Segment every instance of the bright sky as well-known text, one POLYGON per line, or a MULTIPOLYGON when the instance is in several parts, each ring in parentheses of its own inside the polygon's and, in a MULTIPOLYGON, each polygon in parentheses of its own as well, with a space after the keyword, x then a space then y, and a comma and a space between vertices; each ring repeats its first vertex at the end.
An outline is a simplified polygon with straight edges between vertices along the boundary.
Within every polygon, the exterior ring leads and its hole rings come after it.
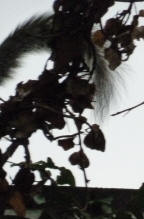
MULTIPOLYGON (((143 106, 129 113, 125 116, 121 115, 114 117, 108 116, 105 122, 100 125, 105 134, 107 142, 105 153, 87 150, 91 164, 87 171, 88 177, 91 181, 89 185, 94 187, 137 188, 144 182, 144 108, 143 106)), ((116 112, 137 104, 144 100, 144 88, 143 84, 144 78, 143 68, 144 70, 143 62, 144 44, 142 40, 127 64, 121 67, 120 74, 124 80, 122 85, 123 89, 118 88, 119 95, 117 97, 117 104, 114 103, 110 113, 116 112)), ((14 1, 6 0, 1 2, 0 13, 0 42, 20 23, 35 14, 40 14, 44 12, 51 11, 52 7, 52 0, 32 0, 26 1, 12 0, 14 1)), ((65 152, 60 148, 54 145, 50 145, 48 141, 38 133, 31 139, 31 144, 30 148, 32 152, 32 158, 34 162, 50 156, 56 161, 58 165, 65 166, 72 169, 73 173, 77 176, 77 186, 83 186, 84 184, 82 174, 80 170, 76 167, 71 167, 67 160, 69 152, 65 152)), ((17 70, 18 74, 15 75, 15 80, 6 83, 4 87, 0 88, 0 96, 4 98, 11 94, 13 94, 16 83, 23 80, 27 80, 30 78, 36 78, 41 71, 47 57, 47 53, 44 52, 37 55, 31 55, 22 59, 22 67, 17 70)), ((107 15, 111 17, 118 9, 119 13, 127 4, 121 3, 117 3, 114 9, 110 10, 107 15)), ((11 159, 10 161, 19 162, 23 155, 21 155, 22 149, 21 147, 11 159)), ((137 3, 137 9, 144 8, 144 2, 140 3, 137 3)), ((12 176, 15 172, 15 170, 11 170, 8 176, 12 176)), ((67 130, 71 130, 69 126, 67 130)))

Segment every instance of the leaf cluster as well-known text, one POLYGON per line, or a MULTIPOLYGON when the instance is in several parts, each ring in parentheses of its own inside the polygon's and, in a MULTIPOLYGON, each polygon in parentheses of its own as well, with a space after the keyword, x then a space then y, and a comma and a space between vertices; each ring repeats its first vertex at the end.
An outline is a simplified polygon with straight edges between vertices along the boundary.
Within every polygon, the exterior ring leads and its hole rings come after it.
POLYGON ((109 63, 109 67, 111 70, 115 70, 123 61, 127 61, 132 54, 133 54, 135 47, 136 49, 135 40, 139 40, 144 38, 144 27, 139 25, 139 19, 144 17, 144 10, 140 10, 137 14, 132 15, 132 11, 134 2, 131 2, 127 10, 123 10, 121 13, 117 13, 115 17, 108 19, 103 27, 101 23, 101 28, 100 30, 96 30, 93 35, 93 41, 96 45, 100 47, 104 47, 104 54, 105 58, 108 62, 109 63), (110 46, 106 47, 105 48, 104 46, 106 42, 109 42, 110 46))
MULTIPOLYGON (((84 150, 83 144, 87 148, 101 151, 105 151, 105 139, 101 130, 97 124, 89 124, 86 117, 82 116, 85 109, 94 109, 92 104, 95 93, 95 87, 91 80, 92 71, 86 62, 84 54, 89 53, 92 58, 94 58, 93 46, 91 40, 91 31, 93 24, 99 17, 94 15, 96 14, 96 5, 94 1, 91 5, 87 0, 83 0, 83 4, 79 1, 65 1, 57 0, 54 4, 54 11, 52 29, 51 31, 54 36, 51 45, 51 54, 49 60, 54 63, 52 69, 47 69, 47 62, 43 71, 37 80, 30 80, 25 83, 21 82, 17 85, 15 95, 10 97, 7 101, 1 99, 0 110, 0 138, 6 138, 10 143, 4 152, 0 152, 0 168, 1 172, 0 181, 1 185, 0 187, 1 191, 4 195, 5 204, 0 211, 4 211, 7 204, 11 205, 19 216, 24 216, 26 208, 25 202, 30 199, 32 191, 32 186, 34 182, 37 188, 41 187, 48 181, 54 186, 67 184, 75 187, 75 179, 71 171, 64 167, 58 167, 49 157, 46 161, 40 161, 36 163, 32 163, 31 155, 29 149, 29 139, 37 130, 41 130, 45 137, 48 139, 49 143, 54 141, 66 151, 75 148, 75 152, 71 152, 69 160, 72 165, 78 165, 83 172, 86 186, 88 182, 85 169, 89 167, 89 160, 84 150), (6 179, 6 173, 3 167, 9 160, 19 146, 23 146, 25 154, 25 161, 18 164, 12 164, 20 167, 12 182, 14 189, 9 197, 9 185, 6 179), (68 121, 72 121, 75 126, 76 131, 69 134, 56 136, 53 131, 56 130, 64 130, 65 126, 68 121), (53 169, 59 171, 59 175, 53 180, 52 173, 53 169), (39 172, 41 179, 38 183, 35 180, 35 171, 39 172), (17 201, 19 204, 17 208, 17 201)), ((106 11, 111 1, 100 11, 101 16, 106 11)))
MULTIPOLYGON (((52 29, 53 39, 50 46, 51 52, 49 60, 53 63, 53 67, 47 70, 47 64, 37 80, 30 80, 25 83, 21 82, 17 85, 15 95, 10 97, 7 101, 1 99, 0 110, 0 139, 6 138, 10 143, 4 152, 0 151, 0 203, 2 202, 0 209, 0 214, 3 215, 8 204, 15 210, 17 216, 24 217, 26 212, 26 204, 28 200, 31 205, 37 205, 33 199, 33 194, 37 193, 46 182, 50 182, 51 186, 65 185, 75 186, 75 179, 71 171, 64 167, 60 167, 53 162, 51 158, 47 158, 47 161, 41 161, 33 163, 30 152, 29 138, 39 129, 47 139, 49 143, 55 142, 65 151, 70 151, 69 161, 73 165, 77 165, 83 172, 86 188, 89 181, 87 177, 85 169, 89 167, 90 162, 85 152, 85 148, 103 152, 105 151, 105 138, 103 133, 98 124, 90 124, 84 113, 85 109, 93 110, 93 103, 96 92, 95 84, 91 81, 96 65, 95 45, 103 46, 107 39, 112 43, 109 48, 105 49, 105 58, 109 61, 110 69, 115 69, 123 60, 123 54, 127 58, 131 55, 134 49, 134 39, 143 38, 143 27, 138 27, 138 18, 143 16, 143 11, 133 17, 131 24, 127 24, 126 17, 130 15, 131 7, 106 22, 105 27, 100 30, 95 32, 91 38, 93 25, 101 22, 100 19, 106 12, 109 6, 113 5, 114 1, 74 0, 70 1, 64 0, 56 0, 53 7, 55 12, 52 21, 52 29), (10 186, 6 179, 7 174, 4 167, 19 146, 23 146, 25 155, 24 154, 25 161, 18 164, 14 164, 11 166, 18 166, 19 170, 12 181, 13 189, 10 189, 10 186), (68 121, 73 122, 76 131, 71 130, 71 134, 55 136, 54 130, 64 130, 68 121), (38 183, 35 179, 35 172, 38 171, 41 179, 38 183), (54 169, 59 172, 55 180, 52 176, 54 169), (89 57, 91 61, 91 67, 87 62, 85 56, 89 57), (37 188, 33 192, 33 186, 34 182, 37 188)), ((87 199, 84 209, 78 207, 69 209, 65 217, 78 218, 89 218, 87 211, 89 203, 87 199)), ((113 218, 110 208, 107 204, 103 205, 103 211, 105 211, 105 215, 101 215, 96 218, 113 218)), ((46 213, 46 217, 50 218, 55 218, 54 212, 49 211, 50 215, 46 213)))

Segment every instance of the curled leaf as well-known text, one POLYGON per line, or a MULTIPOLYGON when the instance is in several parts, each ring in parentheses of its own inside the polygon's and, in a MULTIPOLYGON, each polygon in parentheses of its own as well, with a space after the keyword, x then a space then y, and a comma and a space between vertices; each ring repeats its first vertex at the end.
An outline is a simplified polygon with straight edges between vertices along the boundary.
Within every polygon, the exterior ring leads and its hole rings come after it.
POLYGON ((68 150, 74 147, 74 145, 73 138, 71 137, 69 138, 58 140, 58 145, 62 147, 64 150, 68 150))

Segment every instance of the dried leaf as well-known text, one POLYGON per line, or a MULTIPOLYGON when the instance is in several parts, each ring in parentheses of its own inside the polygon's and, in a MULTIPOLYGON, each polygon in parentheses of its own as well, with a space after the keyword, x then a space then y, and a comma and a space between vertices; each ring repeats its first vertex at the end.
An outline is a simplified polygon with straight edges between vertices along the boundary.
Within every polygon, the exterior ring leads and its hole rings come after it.
POLYGON ((106 48, 104 52, 105 52, 105 57, 108 61, 109 63, 109 67, 111 70, 115 70, 121 63, 121 58, 117 51, 111 48, 106 48))
POLYGON ((26 208, 22 197, 21 193, 17 191, 13 191, 10 197, 8 202, 10 205, 14 210, 18 216, 24 217, 26 212, 26 208))
POLYGON ((106 40, 104 35, 102 31, 100 30, 98 30, 94 32, 92 37, 93 41, 93 43, 100 47, 102 47, 104 45, 105 41, 106 40))
POLYGON ((122 25, 121 21, 119 19, 115 18, 109 18, 111 19, 107 20, 104 30, 104 32, 108 35, 116 35, 121 31, 122 25))
POLYGON ((58 145, 62 147, 64 150, 68 150, 74 147, 74 145, 73 138, 71 137, 69 138, 58 140, 58 145))
POLYGON ((139 15, 139 16, 144 17, 144 10, 140 10, 139 15))
POLYGON ((144 39, 144 26, 140 26, 140 27, 133 28, 135 29, 133 30, 132 35, 133 39, 141 40, 139 39, 142 38, 144 39))

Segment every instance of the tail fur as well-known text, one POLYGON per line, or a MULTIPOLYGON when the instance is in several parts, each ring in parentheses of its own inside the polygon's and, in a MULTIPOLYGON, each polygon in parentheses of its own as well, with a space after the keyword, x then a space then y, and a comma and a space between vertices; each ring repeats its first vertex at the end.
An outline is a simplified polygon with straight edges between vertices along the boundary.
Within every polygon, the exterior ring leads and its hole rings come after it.
POLYGON ((12 69, 18 66, 19 66, 19 59, 24 55, 29 52, 43 49, 47 49, 49 48, 49 44, 52 38, 50 29, 51 31, 52 16, 44 16, 46 15, 37 17, 35 16, 21 25, 18 26, 15 31, 10 34, 2 43, 0 46, 0 83, 1 83, 9 77, 11 77, 11 73, 12 69))

